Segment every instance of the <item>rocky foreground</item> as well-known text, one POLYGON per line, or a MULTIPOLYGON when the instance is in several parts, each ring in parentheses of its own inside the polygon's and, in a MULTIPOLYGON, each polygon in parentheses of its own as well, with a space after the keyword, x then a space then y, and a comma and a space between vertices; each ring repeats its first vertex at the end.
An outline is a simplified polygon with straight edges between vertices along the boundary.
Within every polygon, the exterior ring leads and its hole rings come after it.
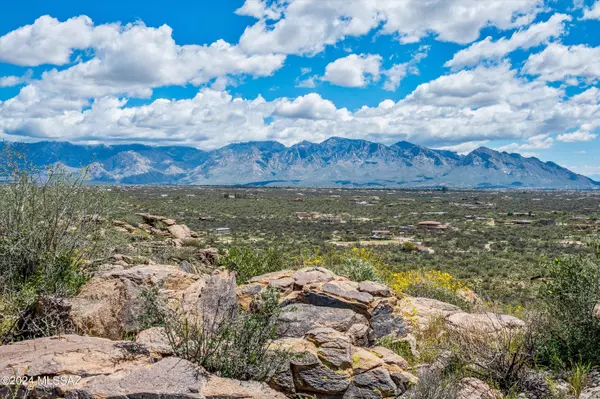
MULTIPOLYGON (((247 285, 236 286, 235 274, 219 269, 212 274, 200 276, 171 265, 131 265, 121 261, 119 265, 105 265, 66 306, 70 324, 84 335, 68 335, 28 340, 0 347, 0 397, 55 398, 120 398, 233 398, 274 399, 290 397, 329 398, 399 398, 413 385, 419 383, 419 371, 436 365, 411 366, 403 357, 377 344, 379 339, 386 337, 405 343, 409 351, 416 351, 414 332, 427 327, 430 320, 443 318, 448 328, 463 332, 476 327, 482 333, 523 327, 523 322, 511 316, 488 314, 470 314, 453 305, 426 298, 396 297, 387 286, 376 282, 355 283, 326 269, 310 267, 298 270, 287 270, 253 278, 247 285), (142 330, 138 317, 142 307, 141 293, 152 287, 166 303, 177 303, 185 314, 204 323, 212 323, 219 314, 239 308, 249 308, 262 290, 270 286, 279 291, 282 311, 279 317, 278 338, 272 345, 272 349, 286 349, 295 354, 281 368, 272 371, 266 383, 226 379, 209 373, 186 360, 174 356, 161 326, 142 330)), ((468 378, 462 381, 461 399, 490 399, 499 397, 498 393, 479 380, 468 378)))

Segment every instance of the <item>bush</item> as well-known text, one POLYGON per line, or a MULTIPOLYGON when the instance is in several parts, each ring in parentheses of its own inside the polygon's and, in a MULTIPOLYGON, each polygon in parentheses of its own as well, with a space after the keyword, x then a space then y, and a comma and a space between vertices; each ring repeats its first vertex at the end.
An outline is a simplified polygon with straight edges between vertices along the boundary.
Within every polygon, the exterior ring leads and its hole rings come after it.
POLYGON ((455 379, 449 378, 439 373, 425 371, 419 375, 419 383, 407 392, 403 397, 407 399, 458 399, 460 390, 459 384, 455 379))
POLYGON ((471 304, 462 297, 461 294, 469 291, 468 286, 457 280, 451 275, 447 273, 433 270, 429 271, 411 270, 405 272, 393 273, 389 275, 388 282, 391 288, 399 295, 408 295, 418 297, 424 297, 434 299, 453 304, 467 310, 471 309, 471 304))
POLYGON ((369 281, 378 281, 379 279, 375 266, 370 261, 358 258, 348 258, 333 272, 347 277, 351 280, 356 282, 369 281))
POLYGON ((282 253, 279 249, 272 248, 265 250, 256 250, 246 247, 237 247, 235 246, 230 248, 228 252, 220 262, 221 265, 232 271, 236 272, 238 284, 243 284, 253 277, 268 273, 282 270, 286 267, 282 253))
POLYGON ((215 324, 208 325, 168 310, 151 293, 145 298, 156 305, 146 307, 153 325, 163 325, 170 344, 176 355, 199 365, 211 372, 217 373, 221 376, 243 380, 264 380, 271 376, 284 362, 289 360, 288 353, 270 348, 272 341, 276 338, 277 320, 280 310, 277 292, 268 288, 262 292, 259 300, 254 303, 251 311, 216 315, 213 319, 219 322, 215 324))
POLYGON ((544 307, 545 317, 544 333, 540 337, 538 359, 541 363, 555 367, 565 368, 574 362, 587 363, 594 365, 600 365, 600 319, 594 315, 594 308, 600 301, 600 266, 598 262, 598 257, 576 256, 569 256, 547 264, 547 279, 540 288, 539 295, 544 307))
POLYGON ((351 280, 356 282, 369 281, 381 281, 379 274, 380 266, 380 261, 373 252, 365 248, 358 248, 354 247, 349 254, 345 252, 337 252, 321 260, 321 258, 304 263, 310 265, 322 265, 339 275, 348 277, 351 280))
MULTIPOLYGON (((0 164, 0 175, 6 183, 0 187, 0 298, 0 335, 6 342, 22 334, 15 330, 17 321, 32 317, 32 307, 39 302, 47 302, 48 297, 59 298, 75 294, 86 280, 85 259, 96 255, 101 248, 100 243, 101 227, 108 209, 108 200, 98 189, 84 186, 86 171, 76 174, 72 174, 59 167, 40 171, 28 166, 25 161, 12 153, 9 146, 4 145, 0 164), (11 331, 11 337, 6 336, 7 330, 11 331)), ((39 329, 38 335, 52 334, 51 330, 39 329)), ((26 335, 37 335, 33 332, 26 335)), ((30 327, 37 323, 29 323, 30 327)))
POLYGON ((535 329, 529 327, 517 328, 512 328, 501 327, 494 314, 489 314, 491 327, 498 324, 492 331, 482 330, 480 326, 474 326, 470 329, 457 331, 449 330, 449 340, 454 346, 454 352, 460 363, 465 365, 469 373, 482 380, 490 382, 504 393, 522 392, 530 389, 531 374, 529 368, 533 365, 536 337, 535 329))

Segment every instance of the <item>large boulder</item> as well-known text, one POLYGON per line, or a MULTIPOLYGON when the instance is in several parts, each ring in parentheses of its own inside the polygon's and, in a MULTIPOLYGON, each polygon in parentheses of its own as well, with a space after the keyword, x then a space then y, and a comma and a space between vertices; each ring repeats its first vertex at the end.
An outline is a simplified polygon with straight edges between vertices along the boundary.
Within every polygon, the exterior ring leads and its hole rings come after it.
POLYGON ((26 379, 24 385, 0 385, 0 397, 54 398, 75 399, 142 398, 175 398, 206 399, 210 398, 285 399, 284 395, 261 383, 237 381, 213 376, 201 368, 185 360, 173 357, 162 359, 154 358, 146 346, 137 343, 71 335, 60 337, 42 338, 0 347, 0 384, 13 378, 26 379))
POLYGON ((463 312, 462 309, 457 306, 433 299, 420 297, 403 297, 398 303, 397 310, 402 314, 416 327, 420 329, 425 329, 437 318, 445 318, 455 313, 463 312))
POLYGON ((477 332, 490 334, 503 332, 522 328, 525 326, 525 322, 513 316, 490 313, 473 313, 473 314, 462 312, 449 315, 446 319, 446 323, 449 328, 458 332, 477 332))
POLYGON ((141 330, 140 317, 143 313, 144 301, 142 293, 146 290, 156 290, 159 300, 195 320, 204 321, 206 325, 213 324, 226 317, 236 310, 237 304, 235 293, 235 274, 225 271, 217 271, 212 275, 200 276, 185 272, 176 266, 164 265, 139 265, 132 268, 109 271, 94 277, 84 285, 79 294, 71 300, 71 319, 79 329, 90 335, 118 340, 135 334, 141 330))
POLYGON ((281 370, 271 382, 272 386, 287 392, 305 393, 348 398, 359 398, 367 392, 375 396, 363 396, 378 398, 386 397, 403 393, 410 384, 416 382, 416 377, 406 371, 408 365, 405 360, 391 351, 380 347, 369 349, 353 345, 348 335, 327 327, 320 327, 309 331, 304 338, 285 338, 277 340, 274 347, 288 351, 292 355, 288 369, 281 370), (293 387, 288 386, 293 382, 293 387))
POLYGON ((373 338, 380 338, 391 334, 397 337, 404 336, 407 331, 403 316, 395 311, 397 299, 386 285, 377 282, 367 281, 356 283, 321 267, 307 267, 296 271, 285 270, 254 277, 245 285, 238 287, 237 291, 238 301, 243 308, 249 308, 253 300, 267 287, 276 288, 282 295, 282 303, 286 308, 283 321, 287 330, 291 331, 285 336, 300 336, 312 328, 319 326, 330 326, 341 331, 347 331, 354 323, 353 334, 357 335, 357 341, 367 339, 366 343, 371 343, 373 338), (348 321, 356 318, 362 316, 359 321, 348 325, 348 321), (368 328, 366 332, 360 326, 366 322, 368 328), (294 313, 286 310, 293 309, 292 305, 298 307, 294 313), (297 322, 304 319, 306 325, 297 322), (298 306, 299 303, 310 306, 298 306))

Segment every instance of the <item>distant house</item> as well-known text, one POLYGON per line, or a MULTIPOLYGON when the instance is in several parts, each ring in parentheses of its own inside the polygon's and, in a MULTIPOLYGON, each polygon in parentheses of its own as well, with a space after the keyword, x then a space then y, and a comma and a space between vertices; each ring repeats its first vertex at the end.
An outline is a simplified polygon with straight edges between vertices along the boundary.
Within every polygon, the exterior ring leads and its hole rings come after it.
POLYGON ((435 254, 435 250, 432 249, 424 246, 422 245, 418 245, 417 244, 416 249, 420 254, 431 254, 429 255, 435 254))
POLYGON ((438 230, 446 230, 449 226, 440 222, 434 221, 423 221, 418 223, 418 228, 425 230, 433 230, 431 231, 438 230))
POLYGON ((220 235, 229 235, 231 234, 231 230, 230 228, 222 227, 220 228, 215 228, 214 230, 215 234, 220 235))
POLYGON ((531 225, 533 222, 530 220, 513 220, 509 222, 509 224, 516 225, 531 225))
POLYGON ((299 220, 312 220, 314 215, 310 212, 296 212, 296 218, 299 220))
POLYGON ((414 231, 414 226, 400 226, 396 228, 397 231, 403 233, 410 233, 414 231))
POLYGON ((390 239, 393 237, 392 233, 388 230, 374 230, 373 229, 371 238, 378 240, 390 239))

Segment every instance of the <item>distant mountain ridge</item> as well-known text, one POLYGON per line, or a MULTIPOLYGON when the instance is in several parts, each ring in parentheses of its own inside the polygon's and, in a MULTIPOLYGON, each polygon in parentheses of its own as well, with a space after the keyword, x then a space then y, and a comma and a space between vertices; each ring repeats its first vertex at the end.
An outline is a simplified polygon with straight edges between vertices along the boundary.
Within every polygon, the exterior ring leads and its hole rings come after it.
POLYGON ((500 188, 574 189, 600 189, 600 183, 553 163, 481 147, 464 156, 450 151, 432 149, 403 141, 388 146, 370 141, 333 137, 320 143, 304 141, 289 147, 275 141, 235 143, 210 151, 205 151, 191 147, 171 146, 158 147, 139 144, 107 145, 79 145, 63 142, 18 143, 18 148, 25 153, 29 160, 40 167, 60 163, 72 169, 92 164, 92 180, 96 182, 130 184, 256 185, 265 186, 362 187, 407 187, 500 188))

